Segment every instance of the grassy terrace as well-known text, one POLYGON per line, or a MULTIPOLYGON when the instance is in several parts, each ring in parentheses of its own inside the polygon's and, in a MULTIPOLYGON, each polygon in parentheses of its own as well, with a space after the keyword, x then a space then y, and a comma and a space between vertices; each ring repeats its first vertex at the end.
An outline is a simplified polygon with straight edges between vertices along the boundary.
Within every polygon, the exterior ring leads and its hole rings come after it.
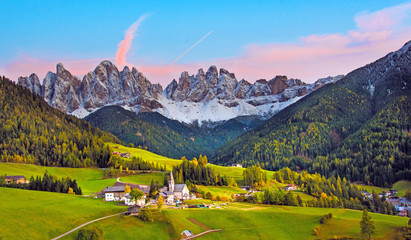
MULTIPOLYGON (((161 165, 165 164, 168 171, 173 169, 171 168, 176 165, 181 164, 181 160, 168 158, 160 155, 155 154, 143 149, 133 148, 128 147, 113 143, 109 143, 109 145, 114 151, 118 151, 123 153, 128 151, 132 156, 139 157, 146 161, 157 163, 161 165)), ((234 177, 237 183, 241 184, 243 178, 242 176, 244 168, 232 167, 228 167, 211 164, 208 165, 214 169, 216 174, 220 174, 222 176, 234 177)), ((268 179, 272 179, 273 175, 273 171, 266 171, 268 179)))
POLYGON ((60 177, 70 177, 76 180, 81 188, 82 188, 83 194, 90 194, 99 191, 107 186, 111 186, 117 181, 114 178, 110 179, 102 179, 104 175, 104 171, 102 169, 88 168, 73 168, 51 167, 47 167, 32 165, 25 164, 7 163, 0 163, 0 175, 24 175, 28 179, 32 176, 43 175, 47 171, 51 174, 60 177))
MULTIPOLYGON (((363 212, 343 209, 304 208, 299 207, 271 206, 234 203, 220 209, 163 209, 161 213, 155 213, 157 221, 153 223, 144 223, 134 217, 126 216, 121 216, 109 219, 93 224, 103 229, 104 239, 132 239, 137 236, 141 239, 177 239, 182 231, 187 229, 197 234, 210 229, 224 229, 220 232, 213 232, 198 239, 317 239, 313 234, 313 227, 320 226, 320 231, 319 239, 329 239, 335 236, 342 236, 354 238, 360 238, 360 232, 359 222, 363 212), (319 224, 320 217, 331 212, 334 217, 330 222, 324 225, 319 224)), ((394 228, 403 226, 409 219, 392 216, 376 214, 371 214, 377 230, 377 238, 384 239, 388 236, 392 236, 394 228)), ((74 233, 63 239, 75 239, 76 233, 74 233)))
POLYGON ((7 188, 0 188, 0 197, 1 201, 0 208, 0 223, 2 227, 0 229, 0 239, 50 239, 88 221, 101 217, 125 211, 125 207, 118 206, 114 203, 105 202, 100 199, 90 198, 66 194, 35 191, 7 188))

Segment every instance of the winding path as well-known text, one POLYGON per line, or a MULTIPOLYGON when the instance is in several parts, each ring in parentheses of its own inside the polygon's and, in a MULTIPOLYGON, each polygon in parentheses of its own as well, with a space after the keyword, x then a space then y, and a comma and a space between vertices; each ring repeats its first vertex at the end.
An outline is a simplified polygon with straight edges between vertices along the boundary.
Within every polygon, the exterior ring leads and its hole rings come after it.
POLYGON ((104 219, 112 217, 126 213, 127 212, 122 212, 120 213, 119 213, 112 215, 107 216, 90 221, 79 226, 61 235, 57 237, 52 239, 53 240, 59 239, 79 229, 87 225, 104 219))
POLYGON ((208 233, 214 232, 218 232, 224 230, 222 229, 211 229, 213 230, 208 230, 204 232, 200 233, 196 235, 190 236, 192 237, 184 238, 184 240, 190 239, 194 239, 203 235, 210 234, 208 233))

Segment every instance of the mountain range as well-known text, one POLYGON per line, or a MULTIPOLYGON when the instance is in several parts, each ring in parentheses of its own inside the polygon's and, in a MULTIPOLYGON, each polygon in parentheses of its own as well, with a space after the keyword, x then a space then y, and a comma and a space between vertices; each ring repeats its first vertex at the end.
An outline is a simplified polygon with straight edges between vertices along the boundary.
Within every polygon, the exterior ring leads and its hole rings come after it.
POLYGON ((95 111, 105 106, 116 105, 136 113, 143 112, 157 112, 168 118, 191 124, 195 122, 199 123, 224 121, 241 116, 256 116, 261 119, 267 119, 291 104, 324 85, 337 81, 343 77, 342 75, 320 79, 312 84, 307 84, 298 79, 289 79, 285 76, 277 76, 270 80, 261 79, 252 84, 243 79, 238 82, 235 75, 222 68, 219 70, 213 65, 205 72, 200 68, 197 74, 190 76, 188 72, 183 72, 178 81, 174 80, 164 90, 160 84, 153 84, 140 72, 135 67, 130 70, 127 66, 121 71, 112 63, 108 61, 103 61, 92 71, 86 74, 82 79, 72 75, 61 63, 57 64, 56 73, 48 72, 41 85, 37 75, 33 73, 28 77, 22 77, 18 78, 18 84, 26 87, 43 98, 51 106, 63 112, 82 118, 95 111))

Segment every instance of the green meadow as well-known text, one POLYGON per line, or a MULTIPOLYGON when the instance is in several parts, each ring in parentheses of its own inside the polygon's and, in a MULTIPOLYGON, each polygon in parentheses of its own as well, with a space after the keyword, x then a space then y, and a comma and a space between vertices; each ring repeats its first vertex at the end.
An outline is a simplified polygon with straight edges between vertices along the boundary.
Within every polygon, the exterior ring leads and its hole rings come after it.
POLYGON ((227 197, 231 199, 231 196, 234 194, 241 193, 245 193, 247 192, 237 187, 223 186, 202 186, 198 185, 197 188, 199 192, 203 192, 205 193, 209 192, 214 196, 218 196, 223 197, 223 196, 227 197))
POLYGON ((60 178, 63 177, 70 177, 76 180, 81 188, 82 188, 83 194, 91 194, 99 191, 103 189, 107 186, 112 186, 117 180, 113 178, 109 179, 102 179, 104 175, 104 170, 100 169, 90 168, 74 168, 52 167, 46 167, 33 165, 12 163, 0 163, 0 175, 24 175, 28 179, 33 176, 43 175, 47 171, 51 174, 56 176, 60 178))
MULTIPOLYGON (((113 149, 111 150, 121 152, 123 153, 128 152, 131 154, 132 158, 133 156, 142 158, 144 161, 155 162, 153 163, 158 163, 161 165, 166 165, 167 170, 172 170, 172 167, 181 163, 181 160, 173 159, 162 156, 148 151, 143 149, 136 148, 132 148, 121 145, 120 144, 108 143, 108 145, 113 149)), ((126 159, 128 158, 123 158, 126 159)))
POLYGON ((34 191, 0 187, 0 197, 1 201, 0 206, 0 222, 1 226, 0 231, 0 238, 5 239, 50 239, 60 235, 73 228, 91 220, 105 216, 125 211, 126 207, 118 206, 114 203, 105 202, 101 199, 89 198, 73 195, 38 191, 34 191))
MULTIPOLYGON (((129 152, 133 156, 142 158, 145 161, 156 163, 163 165, 165 164, 168 171, 173 169, 171 168, 176 165, 181 164, 181 160, 173 159, 158 155, 143 149, 127 147, 122 145, 111 143, 107 143, 114 151, 123 152, 121 153, 129 152)), ((222 176, 226 175, 228 177, 233 177, 237 182, 240 186, 242 184, 243 172, 244 168, 234 167, 218 166, 220 165, 209 164, 208 166, 212 167, 215 171, 216 174, 220 174, 222 176)), ((273 179, 273 171, 266 171, 268 179, 273 179)))
POLYGON ((158 172, 156 173, 149 173, 134 175, 123 177, 120 178, 120 181, 124 182, 137 184, 150 185, 152 180, 154 180, 154 182, 158 181, 160 185, 163 185, 164 175, 164 173, 158 172))
MULTIPOLYGON (((155 213, 156 222, 150 223, 145 223, 133 216, 120 216, 104 220, 94 224, 103 230, 104 239, 131 239, 135 238, 144 239, 177 239, 182 231, 189 230, 195 234, 211 229, 223 229, 219 232, 214 232, 203 236, 198 239, 286 239, 329 239, 335 237, 360 238, 360 232, 359 223, 363 212, 343 209, 306 208, 296 207, 255 205, 233 203, 218 209, 164 209, 159 213, 155 213), (321 216, 332 212, 334 218, 326 224, 319 224, 321 216), (313 236, 313 229, 317 226, 321 229, 318 236, 313 236)), ((403 226, 409 219, 394 216, 371 214, 377 230, 375 238, 384 239, 393 232, 395 227, 403 226)), ((77 231, 63 239, 75 239, 77 231)))

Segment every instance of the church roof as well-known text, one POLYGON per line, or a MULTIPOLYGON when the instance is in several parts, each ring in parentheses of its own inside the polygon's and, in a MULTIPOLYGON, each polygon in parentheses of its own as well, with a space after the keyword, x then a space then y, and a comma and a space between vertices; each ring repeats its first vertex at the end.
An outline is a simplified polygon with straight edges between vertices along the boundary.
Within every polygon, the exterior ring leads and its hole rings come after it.
POLYGON ((186 185, 187 184, 175 184, 174 188, 174 192, 182 192, 184 188, 186 185))

